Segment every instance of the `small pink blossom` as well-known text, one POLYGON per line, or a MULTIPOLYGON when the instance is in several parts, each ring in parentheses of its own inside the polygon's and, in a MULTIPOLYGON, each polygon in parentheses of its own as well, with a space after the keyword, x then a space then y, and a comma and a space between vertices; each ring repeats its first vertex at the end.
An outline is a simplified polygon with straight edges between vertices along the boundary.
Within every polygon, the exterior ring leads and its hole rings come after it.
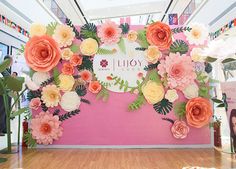
POLYGON ((158 66, 158 72, 163 78, 166 74, 167 76, 168 86, 173 89, 174 88, 181 90, 182 90, 190 84, 192 84, 196 78, 196 74, 194 68, 194 64, 192 61, 190 56, 183 55, 170 53, 170 55, 166 57, 166 59, 165 60, 161 60, 159 65, 158 66))
POLYGON ((176 120, 171 128, 171 131, 174 137, 178 139, 182 139, 186 138, 189 132, 189 128, 185 122, 184 121, 176 120))
POLYGON ((119 28, 119 26, 113 22, 109 20, 108 20, 103 24, 102 24, 100 28, 98 30, 98 37, 102 39, 101 40, 104 44, 109 45, 119 42, 121 36, 121 32, 122 32, 121 28, 119 28))
POLYGON ((41 105, 41 103, 40 98, 34 98, 30 101, 29 106, 30 108, 34 110, 37 110, 41 105))
POLYGON ((46 145, 54 143, 53 142, 53 140, 57 140, 62 136, 63 128, 59 125, 61 125, 61 121, 59 121, 59 117, 57 116, 53 116, 51 113, 47 112, 40 112, 36 117, 31 120, 31 125, 30 127, 32 131, 32 137, 36 140, 38 144, 42 144, 46 145))

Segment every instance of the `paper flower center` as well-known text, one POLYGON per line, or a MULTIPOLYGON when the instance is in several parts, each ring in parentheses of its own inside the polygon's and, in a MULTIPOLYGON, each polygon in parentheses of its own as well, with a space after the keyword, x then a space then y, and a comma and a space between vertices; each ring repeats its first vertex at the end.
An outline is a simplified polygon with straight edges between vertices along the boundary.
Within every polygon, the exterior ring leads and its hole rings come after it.
POLYGON ((45 133, 45 135, 50 133, 52 129, 50 125, 47 123, 42 123, 44 124, 41 124, 40 130, 44 135, 45 133))

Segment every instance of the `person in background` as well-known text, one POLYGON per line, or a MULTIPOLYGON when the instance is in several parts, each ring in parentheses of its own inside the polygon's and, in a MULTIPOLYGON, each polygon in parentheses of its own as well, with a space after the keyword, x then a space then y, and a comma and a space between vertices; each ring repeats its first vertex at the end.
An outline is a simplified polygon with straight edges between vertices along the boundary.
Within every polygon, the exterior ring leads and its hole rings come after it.
MULTIPOLYGON (((6 114, 4 104, 3 97, 4 96, 0 95, 0 136, 3 136, 7 133, 6 130, 7 132, 6 127, 6 114)), ((10 55, 6 55, 4 58, 4 60, 8 59, 12 60, 11 61, 10 67, 5 70, 5 71, 1 73, 3 77, 4 76, 10 76, 11 74, 11 66, 13 62, 12 57, 10 55)), ((11 105, 11 99, 9 96, 9 105, 11 105)))
POLYGON ((234 149, 235 152, 236 148, 236 109, 232 109, 230 115, 229 124, 230 122, 230 134, 232 141, 232 142, 234 149))
POLYGON ((18 73, 17 72, 13 72, 12 75, 12 77, 17 77, 18 75, 18 73))

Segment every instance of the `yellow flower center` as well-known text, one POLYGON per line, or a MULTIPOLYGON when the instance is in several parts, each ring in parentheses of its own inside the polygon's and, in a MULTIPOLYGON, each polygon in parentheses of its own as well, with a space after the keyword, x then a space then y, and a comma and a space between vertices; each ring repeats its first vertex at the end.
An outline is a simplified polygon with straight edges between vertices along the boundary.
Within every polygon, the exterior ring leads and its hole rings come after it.
POLYGON ((63 32, 62 35, 63 38, 66 38, 67 37, 67 33, 65 32, 63 32))
POLYGON ((195 30, 193 30, 192 33, 193 36, 198 39, 200 37, 201 33, 199 31, 195 30))

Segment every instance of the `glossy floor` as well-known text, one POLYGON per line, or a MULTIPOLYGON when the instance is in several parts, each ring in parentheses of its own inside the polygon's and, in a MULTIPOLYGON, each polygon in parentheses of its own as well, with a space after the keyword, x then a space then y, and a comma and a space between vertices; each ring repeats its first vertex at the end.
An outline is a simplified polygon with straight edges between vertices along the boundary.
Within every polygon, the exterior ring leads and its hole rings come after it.
POLYGON ((21 168, 26 169, 181 169, 185 167, 199 166, 200 167, 229 169, 236 168, 236 162, 235 155, 221 153, 213 149, 37 149, 35 150, 24 150, 17 154, 8 155, 0 154, 0 157, 7 157, 8 161, 4 163, 0 164, 0 168, 13 169, 17 169, 21 168))

